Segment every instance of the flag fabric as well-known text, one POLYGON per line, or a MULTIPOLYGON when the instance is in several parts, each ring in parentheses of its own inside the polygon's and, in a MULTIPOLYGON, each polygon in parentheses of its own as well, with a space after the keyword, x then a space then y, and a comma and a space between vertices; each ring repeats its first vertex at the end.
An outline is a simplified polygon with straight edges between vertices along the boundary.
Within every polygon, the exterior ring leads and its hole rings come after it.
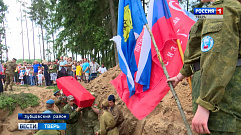
MULTIPOLYGON (((178 49, 176 41, 177 37, 180 40, 183 50, 185 50, 188 38, 188 36, 191 26, 195 23, 192 19, 188 17, 184 10, 181 9, 177 1, 171 0, 151 0, 149 9, 153 11, 148 10, 148 24, 150 20, 153 22, 149 24, 151 26, 153 34, 159 50, 166 66, 168 72, 170 76, 174 76, 179 73, 182 66, 182 61, 178 49), (153 14, 149 15, 151 11, 153 14), (152 19, 149 19, 151 15, 152 19)), ((153 44, 151 42, 151 54, 152 60, 150 82, 148 90, 143 91, 144 85, 139 84, 135 82, 136 93, 131 97, 129 97, 130 93, 129 94, 128 86, 126 82, 126 75, 122 73, 115 79, 110 82, 115 86, 118 94, 125 103, 130 110, 134 116, 140 120, 147 116, 160 102, 170 89, 166 82, 166 78, 160 63, 158 60, 153 44)), ((144 29, 137 41, 134 53, 137 63, 138 67, 140 67, 142 54, 145 48, 143 46, 145 42, 150 44, 150 39, 146 40, 145 33, 144 29)))
POLYGON ((135 94, 135 88, 134 75, 137 70, 137 67, 134 52, 135 47, 136 43, 136 39, 142 31, 143 27, 147 22, 140 0, 119 0, 118 17, 118 35, 114 37, 113 38, 113 39, 116 43, 118 52, 119 60, 119 64, 122 71, 127 77, 127 81, 129 90, 131 96, 135 94))

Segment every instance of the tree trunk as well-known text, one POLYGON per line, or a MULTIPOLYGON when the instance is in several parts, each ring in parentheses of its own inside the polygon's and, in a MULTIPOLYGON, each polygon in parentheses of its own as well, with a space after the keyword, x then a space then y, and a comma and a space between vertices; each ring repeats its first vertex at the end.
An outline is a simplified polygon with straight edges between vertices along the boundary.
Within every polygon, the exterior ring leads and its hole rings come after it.
POLYGON ((40 18, 40 22, 41 30, 42 39, 43 49, 43 60, 45 60, 45 54, 44 41, 43 29, 42 18, 40 18))
POLYGON ((29 60, 29 64, 30 62, 30 53, 29 40, 28 30, 27 19, 27 15, 25 11, 25 16, 26 26, 27 34, 28 46, 29 60))
POLYGON ((42 63, 42 58, 41 45, 40 34, 39 29, 38 27, 38 32, 39 40, 40 52, 41 61, 42 63))
POLYGON ((20 3, 20 7, 21 19, 21 23, 22 37, 22 42, 23 56, 23 62, 24 60, 24 48, 23 35, 23 25, 22 21, 23 23, 22 16, 22 8, 21 7, 22 5, 20 3))
MULTIPOLYGON (((116 36, 117 34, 117 25, 115 13, 114 5, 114 1, 113 0, 109 0, 110 11, 111 15, 112 28, 112 32, 113 36, 116 36)), ((114 49, 115 63, 117 66, 118 62, 118 54, 116 45, 114 42, 114 49)))
POLYGON ((5 27, 4 20, 3 21, 4 33, 5 37, 5 41, 6 53, 6 61, 8 61, 8 49, 6 37, 6 31, 5 27))
POLYGON ((53 46, 53 49, 54 61, 56 57, 54 45, 55 42, 54 33, 52 33, 53 46))
POLYGON ((35 37, 34 32, 34 23, 32 19, 32 24, 33 36, 33 42, 34 54, 34 61, 35 59, 35 40, 34 35, 35 37))

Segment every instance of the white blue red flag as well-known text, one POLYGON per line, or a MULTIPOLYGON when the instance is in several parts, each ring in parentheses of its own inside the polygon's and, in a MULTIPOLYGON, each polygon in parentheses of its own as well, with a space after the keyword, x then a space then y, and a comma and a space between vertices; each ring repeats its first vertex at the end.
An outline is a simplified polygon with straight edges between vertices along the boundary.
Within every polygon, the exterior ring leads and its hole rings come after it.
MULTIPOLYGON (((130 93, 126 82, 127 78, 125 74, 121 73, 117 78, 111 81, 117 90, 118 94, 125 103, 135 117, 141 120, 149 114, 160 102, 170 89, 166 82, 166 78, 164 74, 163 70, 159 61, 153 45, 148 34, 145 30, 141 34, 137 41, 134 52, 138 67, 136 78, 135 89, 136 91, 134 95, 130 97, 130 93), (150 80, 149 84, 145 82, 146 80, 142 78, 145 72, 145 69, 148 69, 150 73, 150 80), (150 59, 150 49, 151 51, 151 57, 152 61, 151 66, 147 68, 147 64, 150 59), (149 86, 149 89, 145 89, 149 86), (144 35, 144 39, 142 38, 144 35)), ((166 66, 168 72, 171 77, 178 74, 183 64, 177 46, 176 39, 180 39, 181 45, 183 50, 185 50, 188 39, 188 35, 191 28, 195 21, 188 17, 184 10, 180 8, 177 0, 151 0, 147 19, 150 26, 159 50, 166 66)))
POLYGON ((137 67, 134 52, 135 47, 136 43, 136 39, 142 31, 143 27, 147 22, 140 0, 119 0, 118 17, 118 35, 114 37, 113 38, 117 45, 118 54, 119 58, 119 64, 122 71, 127 77, 127 82, 129 90, 131 96, 135 94, 135 88, 134 75, 137 70, 137 67))

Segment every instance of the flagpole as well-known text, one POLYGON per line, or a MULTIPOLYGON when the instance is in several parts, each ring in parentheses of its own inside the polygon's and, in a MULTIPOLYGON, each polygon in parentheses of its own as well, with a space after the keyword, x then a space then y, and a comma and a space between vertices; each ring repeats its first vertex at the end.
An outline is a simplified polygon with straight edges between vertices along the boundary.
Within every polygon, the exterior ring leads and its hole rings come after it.
MULTIPOLYGON (((184 64, 184 54, 181 46, 180 41, 181 40, 177 39, 177 43, 179 51, 183 64, 184 64)), ((188 77, 188 82, 192 93, 192 86, 191 81, 191 77, 188 77)))
MULTIPOLYGON (((179 110, 185 125, 187 130, 188 135, 192 135, 192 132, 189 124, 188 123, 182 107, 178 97, 171 82, 168 82, 168 84, 173 95, 178 106, 178 108, 179 110)), ((170 78, 165 65, 161 57, 161 55, 157 46, 153 35, 152 32, 149 27, 148 24, 145 24, 150 35, 156 51, 157 53, 158 58, 160 63, 161 63, 164 73, 167 79, 169 79, 170 78)))

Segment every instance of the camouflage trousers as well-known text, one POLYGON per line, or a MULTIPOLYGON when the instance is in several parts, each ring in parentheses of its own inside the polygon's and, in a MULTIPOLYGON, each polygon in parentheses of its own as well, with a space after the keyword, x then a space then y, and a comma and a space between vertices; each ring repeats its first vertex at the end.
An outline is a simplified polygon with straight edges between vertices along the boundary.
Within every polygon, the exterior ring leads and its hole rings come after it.
MULTIPOLYGON (((221 101, 217 105, 220 110, 216 112, 210 112, 210 114, 208 122, 208 127, 212 135, 241 135, 241 97, 241 67, 237 67, 235 72, 232 78, 226 88, 225 91, 224 95, 221 101)), ((192 99, 193 111, 194 115, 196 113, 198 104, 196 102, 200 94, 201 75, 201 71, 195 72, 192 78, 192 99)))
POLYGON ((6 73, 6 81, 4 90, 7 90, 8 85, 10 84, 10 89, 12 89, 13 83, 14 73, 10 74, 12 73, 6 73))
POLYGON ((67 124, 66 133, 65 135, 83 135, 83 132, 80 124, 78 123, 80 122, 77 122, 73 124, 67 124))
MULTIPOLYGON (((86 126, 82 127, 84 128, 85 135, 93 135, 97 132, 98 132, 100 127, 99 122, 94 125, 90 126, 86 126)), ((85 124, 83 123, 83 125, 87 125, 85 124)))

